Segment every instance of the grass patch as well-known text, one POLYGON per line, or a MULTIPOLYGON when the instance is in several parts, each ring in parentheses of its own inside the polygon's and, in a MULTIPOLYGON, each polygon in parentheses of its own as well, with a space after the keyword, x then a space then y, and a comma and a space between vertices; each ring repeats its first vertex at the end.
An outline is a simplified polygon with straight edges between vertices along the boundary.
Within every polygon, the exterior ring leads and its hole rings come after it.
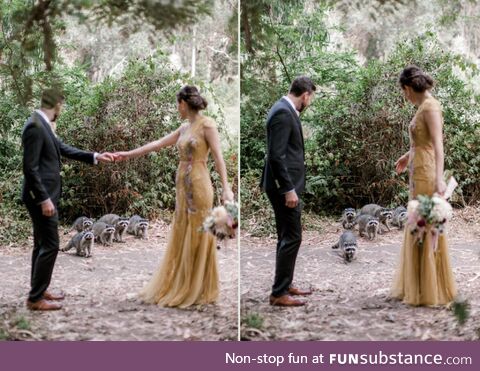
POLYGON ((31 328, 30 322, 26 319, 23 317, 19 317, 15 322, 16 329, 17 328, 21 330, 30 330, 31 328))
POLYGON ((258 329, 260 330, 263 326, 264 320, 259 314, 255 313, 250 313, 244 317, 243 321, 246 327, 258 329))
POLYGON ((455 317, 460 325, 464 325, 467 320, 469 317, 469 312, 470 306, 468 302, 469 301, 455 301, 453 305, 453 312, 455 317))
POLYGON ((4 329, 0 328, 0 341, 5 341, 9 340, 9 336, 7 332, 4 329))

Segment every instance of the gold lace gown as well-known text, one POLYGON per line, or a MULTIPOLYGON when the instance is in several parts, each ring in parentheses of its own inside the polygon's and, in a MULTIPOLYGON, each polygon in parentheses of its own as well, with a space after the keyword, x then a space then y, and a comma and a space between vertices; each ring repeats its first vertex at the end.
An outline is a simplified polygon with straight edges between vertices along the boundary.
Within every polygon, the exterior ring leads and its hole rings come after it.
MULTIPOLYGON (((435 252, 432 247, 432 235, 427 227, 424 241, 421 247, 415 240, 415 236, 410 233, 408 224, 405 229, 403 245, 401 251, 400 260, 392 291, 392 296, 399 299, 408 304, 416 306, 424 305, 429 306, 444 305, 452 301, 456 295, 456 287, 449 259, 446 232, 438 237, 438 244, 435 252)), ((432 196, 435 191, 435 155, 432 140, 423 114, 428 111, 437 111, 442 112, 442 107, 436 99, 429 96, 419 107, 409 127, 410 141, 410 199, 414 199, 419 195, 425 195, 432 196)))
POLYGON ((140 293, 140 298, 149 303, 153 303, 163 306, 184 308, 196 304, 204 304, 216 301, 219 293, 219 282, 216 258, 216 239, 211 234, 201 231, 203 221, 212 209, 214 193, 207 165, 209 147, 204 135, 205 127, 215 127, 214 121, 207 117, 203 116, 192 124, 183 126, 176 145, 179 153, 180 160, 176 177, 176 208, 169 236, 165 255, 159 268, 154 274, 151 280, 140 293))

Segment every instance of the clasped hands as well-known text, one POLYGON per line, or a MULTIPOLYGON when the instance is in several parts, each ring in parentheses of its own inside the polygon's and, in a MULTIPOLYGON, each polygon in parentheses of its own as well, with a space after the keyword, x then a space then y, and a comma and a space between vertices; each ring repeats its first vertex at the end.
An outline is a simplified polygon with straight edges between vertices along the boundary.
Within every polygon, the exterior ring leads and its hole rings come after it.
POLYGON ((124 161, 128 159, 128 152, 117 152, 113 153, 109 152, 105 152, 98 154, 96 158, 99 162, 105 163, 116 162, 124 161))

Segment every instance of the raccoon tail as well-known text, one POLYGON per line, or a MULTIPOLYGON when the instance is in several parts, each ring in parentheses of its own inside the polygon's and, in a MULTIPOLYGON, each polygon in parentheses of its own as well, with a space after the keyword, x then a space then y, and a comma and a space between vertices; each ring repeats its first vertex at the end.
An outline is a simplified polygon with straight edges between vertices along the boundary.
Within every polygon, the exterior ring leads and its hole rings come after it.
POLYGON ((71 240, 64 248, 60 248, 60 251, 65 252, 69 250, 73 247, 73 244, 71 240))

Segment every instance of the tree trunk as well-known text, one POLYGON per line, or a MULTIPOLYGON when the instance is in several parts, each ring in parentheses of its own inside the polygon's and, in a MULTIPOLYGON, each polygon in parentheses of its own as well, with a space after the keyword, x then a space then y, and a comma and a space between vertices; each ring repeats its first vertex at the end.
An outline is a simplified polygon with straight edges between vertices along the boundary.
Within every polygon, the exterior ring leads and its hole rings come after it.
POLYGON ((193 28, 192 47, 192 53, 191 72, 191 76, 194 77, 195 77, 196 73, 196 27, 193 28))
POLYGON ((245 43, 246 50, 251 54, 255 54, 254 53, 252 42, 252 38, 250 25, 247 12, 247 7, 243 5, 242 1, 241 4, 241 27, 243 31, 245 43))

